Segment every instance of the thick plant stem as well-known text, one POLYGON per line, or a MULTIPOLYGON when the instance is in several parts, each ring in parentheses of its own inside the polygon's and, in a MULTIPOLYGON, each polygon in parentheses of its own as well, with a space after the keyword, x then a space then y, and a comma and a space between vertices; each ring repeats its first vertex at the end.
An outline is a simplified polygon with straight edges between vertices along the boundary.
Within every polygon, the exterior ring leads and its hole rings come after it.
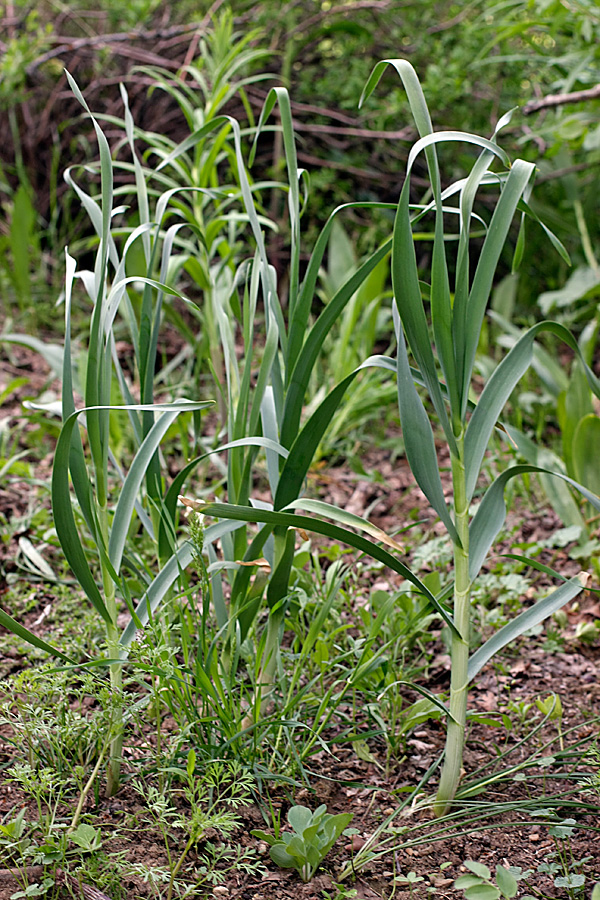
POLYGON ((454 545, 455 580, 454 597, 454 621, 458 634, 452 634, 451 657, 451 682, 448 725, 443 767, 434 807, 435 816, 442 816, 447 812, 457 790, 462 771, 467 705, 471 582, 469 576, 469 516, 463 455, 463 436, 457 441, 459 456, 452 458, 452 469, 454 492, 454 506, 456 527, 462 546, 454 545))

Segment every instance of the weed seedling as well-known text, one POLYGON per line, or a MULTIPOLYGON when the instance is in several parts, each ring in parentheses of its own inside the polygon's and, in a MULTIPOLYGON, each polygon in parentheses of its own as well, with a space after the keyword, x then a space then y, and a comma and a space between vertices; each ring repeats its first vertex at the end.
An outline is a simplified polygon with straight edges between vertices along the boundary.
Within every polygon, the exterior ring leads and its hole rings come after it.
POLYGON ((289 810, 287 818, 293 832, 281 832, 275 836, 259 830, 253 830, 251 834, 270 844, 270 858, 281 868, 295 868, 304 882, 310 881, 333 845, 347 827, 353 816, 349 813, 335 815, 327 813, 326 807, 323 803, 313 812, 301 805, 294 806, 289 810))
MULTIPOLYGON (((183 885, 178 878, 184 863, 195 846, 206 839, 207 832, 214 831, 222 838, 227 838, 242 825, 237 809, 248 801, 253 780, 242 771, 239 763, 224 764, 216 762, 207 767, 204 777, 198 777, 196 770, 196 754, 193 749, 188 753, 186 769, 170 770, 170 774, 177 774, 183 782, 183 788, 179 792, 187 808, 175 807, 165 794, 151 785, 135 782, 134 789, 145 799, 149 818, 162 834, 168 866, 157 870, 144 869, 144 876, 157 892, 157 896, 171 900, 183 885), (164 893, 158 890, 161 881, 166 885, 164 893), (182 834, 186 837, 183 846, 180 838, 182 834)), ((201 855, 197 856, 195 881, 189 892, 204 883, 220 884, 224 875, 223 868, 255 873, 260 872, 262 867, 252 851, 236 845, 230 848, 223 842, 216 844, 206 841, 201 855)))
POLYGON ((510 870, 500 865, 496 865, 496 875, 493 881, 489 867, 481 863, 472 861, 465 861, 464 865, 470 870, 470 874, 459 877, 454 883, 455 889, 464 891, 464 897, 470 900, 498 900, 502 897, 507 898, 512 898, 516 896, 518 888, 517 880, 510 870))

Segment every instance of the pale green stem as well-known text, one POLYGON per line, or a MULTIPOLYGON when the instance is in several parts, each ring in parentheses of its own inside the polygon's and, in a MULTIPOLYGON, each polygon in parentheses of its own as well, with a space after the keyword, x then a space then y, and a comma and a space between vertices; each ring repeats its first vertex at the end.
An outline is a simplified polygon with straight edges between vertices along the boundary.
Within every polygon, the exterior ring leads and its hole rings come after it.
POLYGON ((446 813, 456 793, 462 772, 467 706, 471 582, 469 576, 469 506, 466 494, 466 484, 463 453, 464 439, 462 435, 457 441, 459 456, 452 458, 452 469, 456 529, 463 546, 454 546, 455 585, 454 592, 454 621, 458 634, 452 634, 451 655, 451 682, 448 726, 443 767, 434 807, 435 816, 441 816, 446 813))
MULTIPOLYGON (((111 729, 112 735, 109 752, 109 760, 107 772, 107 788, 106 792, 108 797, 114 796, 119 789, 123 739, 122 678, 122 665, 118 663, 110 666, 110 681, 113 705, 111 715, 111 729)), ((110 656, 118 654, 118 633, 116 629, 114 634, 110 636, 108 642, 110 656)))
POLYGON ((167 893, 167 900, 172 900, 175 881, 175 879, 190 849, 197 840, 193 833, 189 838, 183 851, 178 861, 172 870, 167 893))
MULTIPOLYGON (((122 681, 122 665, 118 663, 110 666, 111 700, 112 704, 110 730, 112 735, 110 743, 106 791, 108 797, 114 796, 119 788, 123 738, 122 681)), ((105 603, 112 622, 106 627, 107 647, 109 658, 113 659, 118 658, 120 654, 115 587, 113 580, 103 561, 101 564, 105 603)), ((106 506, 100 512, 100 521, 106 548, 108 545, 108 519, 106 506)))
POLYGON ((102 748, 95 766, 86 784, 81 792, 77 806, 71 822, 67 830, 67 835, 75 830, 79 822, 85 801, 97 776, 105 757, 106 749, 106 743, 102 748))

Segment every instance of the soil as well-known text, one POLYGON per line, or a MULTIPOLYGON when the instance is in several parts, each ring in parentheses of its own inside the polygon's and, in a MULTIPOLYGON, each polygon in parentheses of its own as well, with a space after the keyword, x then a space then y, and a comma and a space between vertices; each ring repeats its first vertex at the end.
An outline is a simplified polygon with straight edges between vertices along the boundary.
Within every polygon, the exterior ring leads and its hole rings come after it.
MULTIPOLYGON (((235 873, 220 885, 195 892, 192 896, 239 900, 288 900, 355 897, 359 900, 464 897, 452 885, 470 860, 485 864, 494 872, 497 864, 534 870, 557 849, 544 814, 551 808, 559 818, 576 818, 577 829, 562 845, 575 861, 589 857, 583 868, 587 883, 583 894, 571 893, 537 872, 531 883, 548 898, 590 897, 593 883, 600 880, 600 796, 581 785, 586 774, 599 771, 592 758, 583 759, 572 748, 592 746, 597 738, 600 713, 599 640, 586 645, 573 639, 577 624, 600 618, 597 595, 588 592, 568 608, 562 646, 550 653, 543 635, 522 639, 480 673, 470 693, 470 709, 482 715, 468 733, 463 784, 470 784, 477 769, 488 775, 529 760, 529 767, 491 782, 486 791, 456 804, 456 816, 441 829, 419 802, 435 791, 435 775, 413 805, 397 814, 391 824, 398 829, 391 851, 365 865, 339 889, 335 887, 340 870, 360 853, 381 824, 419 782, 443 749, 443 729, 436 721, 423 724, 411 733, 399 758, 388 760, 383 740, 373 737, 366 751, 350 744, 336 745, 311 757, 309 784, 272 792, 272 802, 282 807, 282 822, 291 802, 313 807, 326 802, 329 813, 352 812, 355 834, 339 839, 316 878, 304 885, 295 871, 280 869, 270 861, 266 844, 249 833, 253 829, 270 830, 258 805, 248 805, 239 812, 244 826, 232 839, 257 850, 264 862, 265 873, 259 876, 235 873), (564 712, 562 722, 552 721, 522 743, 534 720, 540 721, 534 699, 558 693, 564 712), (522 701, 534 704, 512 731, 491 725, 492 716, 517 706, 522 701), (397 876, 414 879, 411 887, 397 876)), ((370 518, 386 531, 418 512, 435 534, 436 524, 401 457, 392 464, 388 452, 370 448, 361 459, 364 471, 378 474, 378 479, 357 475, 346 465, 318 469, 310 476, 312 492, 359 515, 370 507, 370 518)), ((89 799, 87 808, 101 828, 107 854, 114 859, 122 852, 131 860, 153 866, 167 863, 160 836, 147 826, 128 831, 143 807, 127 779, 136 769, 125 763, 125 785, 114 799, 89 799)), ((1 416, 21 436, 13 452, 27 448, 31 430, 37 426, 23 419, 22 402, 56 386, 39 356, 14 345, 0 362, 0 392, 22 374, 28 382, 9 392, 1 416)), ((9 540, 0 542, 0 569, 3 579, 25 578, 19 564, 19 538, 27 535, 27 525, 14 529, 9 526, 26 515, 32 485, 9 475, 0 482, 0 515, 8 526, 9 540)), ((3 774, 19 757, 6 724, 0 731, 0 823, 8 821, 27 801, 3 774)), ((542 540, 561 526, 552 512, 545 507, 520 510, 517 533, 512 539, 542 540)), ((53 593, 52 585, 34 584, 24 623, 43 637, 53 593)), ((448 689, 450 664, 441 642, 437 642, 425 685, 434 692, 448 689)), ((51 469, 51 445, 44 436, 35 453, 36 478, 48 482, 51 469)), ((78 884, 59 872, 64 894, 103 900, 96 884, 78 884)), ((135 900, 155 896, 139 877, 124 877, 120 895, 135 900)), ((546 561, 569 577, 580 567, 561 549, 546 561)), ((1 661, 4 675, 29 664, 4 640, 8 658, 1 661)), ((7 900, 18 888, 0 859, 0 900, 7 900)), ((135 736, 130 736, 124 758, 136 758, 135 736)), ((517 898, 534 892, 521 881, 517 898)), ((0 603, 3 607, 8 585, 0 583, 0 603)), ((394 575, 380 575, 384 582, 394 586, 394 575)), ((193 868, 196 853, 190 852, 189 861, 193 868)))

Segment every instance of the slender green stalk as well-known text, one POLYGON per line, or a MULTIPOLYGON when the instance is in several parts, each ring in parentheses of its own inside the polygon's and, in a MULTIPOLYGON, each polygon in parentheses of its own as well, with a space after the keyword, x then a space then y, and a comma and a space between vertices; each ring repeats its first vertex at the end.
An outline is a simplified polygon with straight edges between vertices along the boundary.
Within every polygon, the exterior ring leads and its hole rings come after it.
MULTIPOLYGON (((107 797, 112 797, 118 792, 120 780, 120 770, 124 729, 123 722, 122 667, 119 662, 109 667, 111 694, 110 730, 111 736, 107 772, 106 793, 107 797)), ((119 655, 119 641, 120 635, 117 624, 117 608, 115 584, 109 572, 106 562, 101 561, 101 576, 105 603, 110 619, 106 624, 106 632, 107 650, 109 659, 117 659, 119 655)), ((105 547, 109 542, 108 508, 105 503, 99 511, 100 526, 105 547)))
POLYGON ((454 543, 455 586, 454 591, 454 622, 457 632, 452 634, 451 657, 452 661, 449 712, 444 760, 439 786, 434 806, 435 816, 442 816, 447 812, 457 790, 461 775, 465 734, 468 690, 468 667, 470 640, 470 603, 471 581, 469 574, 469 505, 466 489, 464 458, 464 432, 457 440, 458 456, 451 456, 454 493, 454 511, 456 528, 461 544, 454 543))
POLYGON ((167 892, 167 900, 172 900, 176 877, 188 854, 193 845, 197 840, 197 836, 193 833, 189 838, 180 857, 176 864, 172 869, 167 892))
POLYGON ((87 797, 95 781, 101 766, 104 761, 107 748, 106 743, 104 743, 100 752, 93 770, 88 780, 82 790, 71 822, 67 830, 67 835, 75 830, 78 824, 87 797))

